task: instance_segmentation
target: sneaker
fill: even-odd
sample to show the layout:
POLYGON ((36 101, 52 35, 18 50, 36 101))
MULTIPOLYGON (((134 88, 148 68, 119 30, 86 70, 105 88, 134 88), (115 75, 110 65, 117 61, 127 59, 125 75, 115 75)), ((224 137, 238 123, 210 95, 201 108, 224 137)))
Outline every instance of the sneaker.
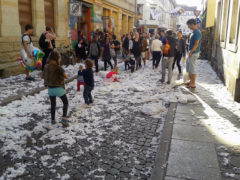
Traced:
POLYGON ((167 84, 170 84, 172 82, 168 81, 167 80, 167 84))
POLYGON ((164 79, 161 79, 160 82, 163 83, 165 82, 164 79))
POLYGON ((54 125, 56 124, 56 121, 55 120, 51 120, 51 124, 54 125))
POLYGON ((67 120, 62 119, 62 121, 61 122, 64 127, 69 127, 69 124, 67 120))
POLYGON ((25 80, 30 81, 34 81, 36 80, 32 77, 30 76, 25 78, 27 79, 25 80))
POLYGON ((89 104, 91 104, 95 101, 91 100, 90 99, 89 104))

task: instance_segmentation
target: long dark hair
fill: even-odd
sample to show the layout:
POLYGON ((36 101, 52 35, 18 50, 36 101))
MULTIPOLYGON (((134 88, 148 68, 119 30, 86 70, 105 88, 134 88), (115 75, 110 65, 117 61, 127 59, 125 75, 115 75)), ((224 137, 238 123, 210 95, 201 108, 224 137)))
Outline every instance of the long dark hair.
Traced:
POLYGON ((47 60, 48 65, 51 61, 54 61, 58 64, 56 65, 60 65, 58 60, 59 60, 61 56, 60 55, 57 51, 52 51, 49 56, 47 60))

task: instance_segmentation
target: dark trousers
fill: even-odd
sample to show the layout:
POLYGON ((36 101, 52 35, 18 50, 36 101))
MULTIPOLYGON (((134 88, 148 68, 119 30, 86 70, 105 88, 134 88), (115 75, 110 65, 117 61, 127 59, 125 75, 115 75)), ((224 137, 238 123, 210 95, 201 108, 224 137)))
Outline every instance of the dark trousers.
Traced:
POLYGON ((183 53, 177 52, 176 53, 174 59, 173 65, 172 68, 173 70, 176 62, 177 64, 179 73, 182 73, 180 62, 181 62, 182 54, 183 53))
MULTIPOLYGON (((63 105, 63 117, 66 117, 67 116, 68 106, 68 100, 66 94, 60 97, 61 101, 62 99, 63 105)), ((51 116, 52 120, 55 120, 55 116, 56 100, 56 96, 50 96, 51 106, 51 116)))
POLYGON ((86 85, 85 86, 83 94, 84 99, 86 104, 92 103, 93 101, 93 99, 91 93, 93 89, 93 87, 86 85))
POLYGON ((111 62, 111 59, 103 59, 104 61, 104 68, 106 72, 107 68, 107 62, 111 67, 112 70, 113 68, 113 66, 111 62))
POLYGON ((152 52, 153 58, 153 66, 155 66, 157 68, 160 62, 161 56, 161 52, 159 51, 154 51, 152 52))
POLYGON ((95 64, 96 72, 99 72, 98 59, 98 58, 99 57, 95 56, 90 57, 94 60, 95 64))
POLYGON ((47 61, 47 59, 50 54, 53 50, 54 49, 47 49, 42 51, 46 54, 45 55, 42 60, 42 71, 43 71, 47 61))
POLYGON ((137 56, 135 56, 136 66, 136 70, 138 70, 141 66, 141 55, 137 56))

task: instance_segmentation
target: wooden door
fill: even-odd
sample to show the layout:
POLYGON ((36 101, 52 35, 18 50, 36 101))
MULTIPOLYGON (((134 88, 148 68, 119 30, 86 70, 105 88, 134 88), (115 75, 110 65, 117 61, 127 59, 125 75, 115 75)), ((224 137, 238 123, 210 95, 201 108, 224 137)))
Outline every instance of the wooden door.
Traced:
POLYGON ((21 28, 21 32, 24 33, 25 31, 25 26, 28 24, 32 24, 32 9, 31 0, 18 0, 19 10, 19 21, 21 28))
POLYGON ((44 0, 45 12, 45 26, 49 26, 53 28, 54 31, 54 0, 44 0))

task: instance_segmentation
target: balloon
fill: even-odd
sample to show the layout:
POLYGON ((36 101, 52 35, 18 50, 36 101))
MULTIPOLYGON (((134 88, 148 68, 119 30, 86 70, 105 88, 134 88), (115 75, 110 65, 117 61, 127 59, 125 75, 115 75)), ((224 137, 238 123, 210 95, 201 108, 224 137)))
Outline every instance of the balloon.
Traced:
POLYGON ((28 58, 26 53, 24 49, 22 49, 20 53, 21 53, 22 57, 23 58, 21 58, 16 59, 21 62, 22 68, 23 66, 26 70, 27 69, 32 72, 33 71, 36 69, 41 69, 42 65, 42 59, 45 55, 46 54, 39 49, 39 48, 32 46, 30 46, 29 50, 32 54, 31 53, 32 57, 30 58, 28 58))

